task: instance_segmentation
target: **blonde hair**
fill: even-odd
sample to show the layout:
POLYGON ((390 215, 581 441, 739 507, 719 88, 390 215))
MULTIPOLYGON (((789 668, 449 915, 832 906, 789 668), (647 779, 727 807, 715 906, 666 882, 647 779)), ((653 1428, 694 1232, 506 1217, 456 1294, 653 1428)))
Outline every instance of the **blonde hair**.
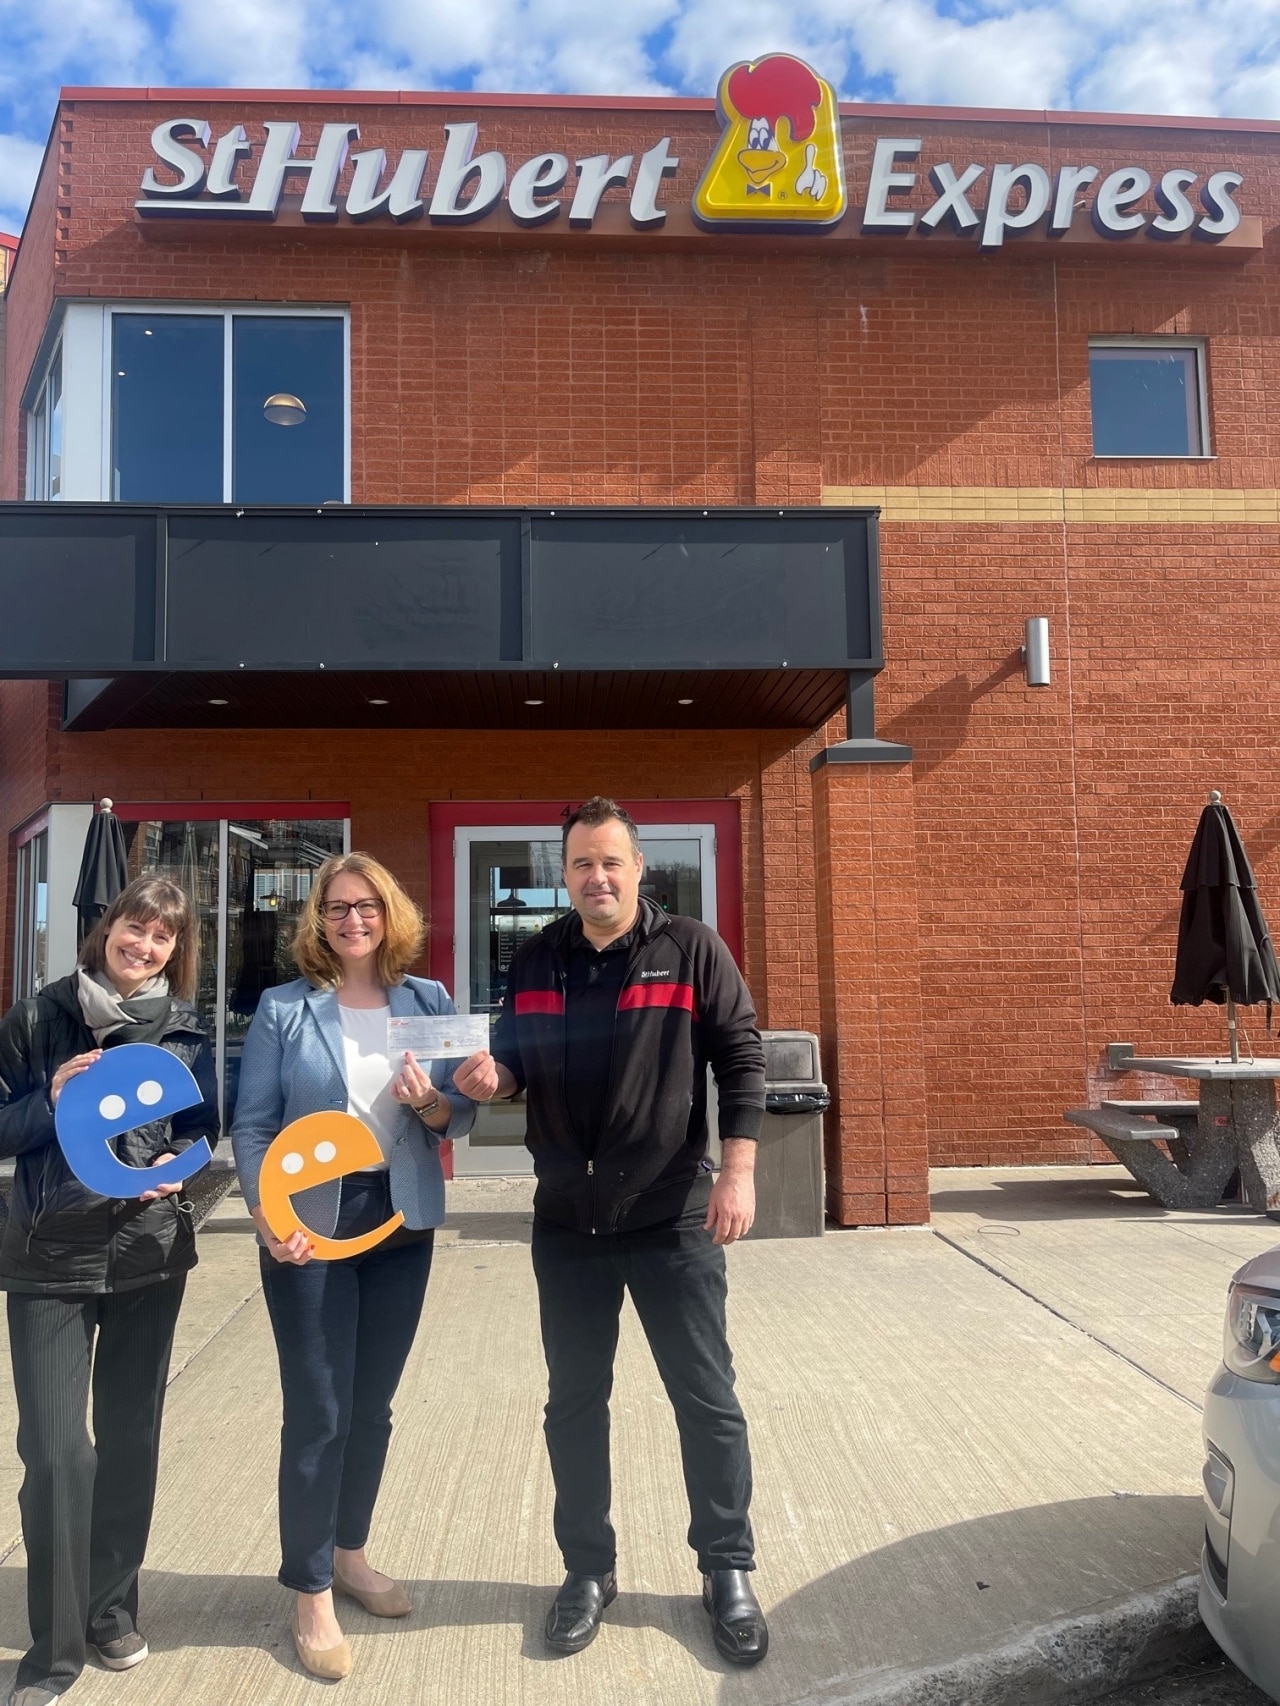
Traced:
POLYGON ((174 947, 162 971, 172 994, 189 1001, 193 998, 197 986, 198 946, 196 921, 190 898, 178 884, 158 874, 145 874, 132 880, 110 905, 84 942, 77 962, 90 972, 99 973, 106 971, 105 950, 106 938, 116 922, 122 918, 140 924, 160 923, 174 935, 174 947))
POLYGON ((375 958, 380 983, 387 988, 400 984, 409 965, 417 958, 426 932, 422 913, 393 876, 380 862, 364 852, 329 857, 318 869, 299 915, 290 951, 302 976, 319 988, 337 988, 342 982, 341 962, 327 941, 321 909, 331 882, 342 873, 351 874, 367 882, 383 904, 384 936, 375 958))

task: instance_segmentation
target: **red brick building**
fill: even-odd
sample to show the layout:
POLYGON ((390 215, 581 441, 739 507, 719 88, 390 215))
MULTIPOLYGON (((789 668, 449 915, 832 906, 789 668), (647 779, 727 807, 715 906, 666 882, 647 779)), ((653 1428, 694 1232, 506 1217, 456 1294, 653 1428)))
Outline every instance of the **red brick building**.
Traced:
MULTIPOLYGON (((766 1026, 817 1030, 836 1103, 828 1120, 828 1205, 843 1225, 925 1219, 928 1164, 1071 1162, 1091 1153, 1061 1113, 1105 1086, 1108 1040, 1183 1053, 1218 1046, 1220 1016, 1168 1007, 1181 864, 1209 787, 1235 810, 1268 899, 1280 835, 1279 711, 1273 701, 1280 493, 1280 289, 1271 234, 1280 217, 1275 124, 851 106, 797 110, 725 77, 720 101, 67 89, 7 293, 0 578, 58 600, 0 648, 0 813, 7 839, 0 916, 7 993, 64 970, 75 943, 69 893, 92 800, 111 795, 129 832, 131 862, 172 866, 200 889, 206 921, 206 1001, 229 1072, 258 987, 284 972, 282 927, 320 853, 345 838, 396 869, 431 916, 430 969, 482 1007, 515 941, 557 903, 549 847, 564 809, 596 790, 628 801, 645 830, 658 898, 713 918, 739 955, 766 1026), (396 529, 401 509, 419 550, 456 562, 433 592, 324 569, 321 525, 396 529), (451 530, 467 519, 535 541, 507 588, 516 627, 482 642, 473 604, 449 602, 467 550, 451 530), (117 561, 116 509, 139 537, 164 535, 118 657, 84 573, 117 561), (793 578, 725 582, 703 640, 682 616, 754 531, 793 578), (557 680, 556 621, 586 622, 599 603, 601 657, 557 680), (1050 684, 1030 687, 1019 648, 1031 617, 1048 618, 1050 684), (528 561, 568 546, 579 553, 531 616, 528 561), (865 646, 822 631, 868 596, 865 646), (246 656, 249 615, 298 649, 246 656), (236 517, 256 528, 251 564, 226 557, 236 517), (176 661, 155 635, 185 612, 191 629, 176 661), (352 646, 322 675, 325 639, 344 625, 352 646), (841 549, 849 576, 837 590, 816 556, 841 549), (633 615, 639 650, 611 655, 633 615)), ((489 1165, 513 1161, 519 1131, 493 1130, 489 1165)))

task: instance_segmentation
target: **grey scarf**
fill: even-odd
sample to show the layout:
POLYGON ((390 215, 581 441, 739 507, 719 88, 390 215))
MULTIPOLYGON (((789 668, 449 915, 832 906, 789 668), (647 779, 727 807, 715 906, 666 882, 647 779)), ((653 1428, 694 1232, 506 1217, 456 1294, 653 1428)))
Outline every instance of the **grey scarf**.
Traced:
POLYGON ((86 1024, 100 1048, 108 1036, 123 1028, 153 1024, 169 1007, 169 988, 167 979, 162 972, 149 979, 129 998, 123 998, 103 972, 90 973, 83 967, 77 967, 78 1002, 86 1024))

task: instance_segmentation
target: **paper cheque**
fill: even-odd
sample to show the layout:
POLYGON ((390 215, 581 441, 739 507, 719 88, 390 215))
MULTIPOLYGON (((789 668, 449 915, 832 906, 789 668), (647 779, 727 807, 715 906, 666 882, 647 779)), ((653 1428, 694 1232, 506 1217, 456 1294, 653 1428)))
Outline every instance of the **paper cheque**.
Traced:
POLYGON ((487 1016, 481 1015, 451 1015, 392 1018, 388 1020, 388 1054, 393 1060, 407 1051, 420 1060, 462 1059, 489 1048, 490 1028, 487 1016))

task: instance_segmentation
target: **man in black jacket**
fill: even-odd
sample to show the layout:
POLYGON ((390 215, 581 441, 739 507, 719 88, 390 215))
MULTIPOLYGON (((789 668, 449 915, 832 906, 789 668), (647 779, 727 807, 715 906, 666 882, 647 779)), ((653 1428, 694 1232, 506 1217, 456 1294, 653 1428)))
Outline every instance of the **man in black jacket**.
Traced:
POLYGON ((638 893, 644 864, 633 822, 613 801, 595 797, 569 818, 563 835, 564 877, 574 910, 520 948, 512 964, 491 1057, 456 1079, 459 1090, 480 1101, 528 1092, 527 1140, 537 1172, 532 1249, 549 1383, 545 1430, 556 1493, 554 1529, 568 1573, 546 1619, 546 1640, 558 1652, 578 1652, 590 1642, 616 1592, 616 1545, 610 1518, 609 1403, 623 1292, 629 1290, 675 1411, 691 1517, 688 1539, 697 1555, 717 1649, 734 1664, 755 1664, 768 1650, 767 1626, 749 1583, 755 1556, 749 1516, 751 1473, 746 1426, 736 1395, 725 1321, 725 1246, 749 1231, 754 1214, 754 1159, 763 1112, 764 1057, 749 991, 722 940, 700 921, 669 916, 638 893), (706 1065, 717 1081, 723 1165, 714 1178, 707 1160, 706 1065))

